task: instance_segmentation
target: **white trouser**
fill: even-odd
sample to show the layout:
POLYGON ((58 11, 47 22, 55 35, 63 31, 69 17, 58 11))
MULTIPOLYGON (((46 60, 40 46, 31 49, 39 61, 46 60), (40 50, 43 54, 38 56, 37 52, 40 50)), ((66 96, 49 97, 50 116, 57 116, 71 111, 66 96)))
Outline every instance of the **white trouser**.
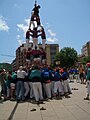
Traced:
POLYGON ((66 94, 69 90, 70 89, 68 80, 64 80, 63 83, 64 87, 64 91, 66 94))
POLYGON ((45 45, 46 39, 42 39, 42 48, 45 49, 45 45))
POLYGON ((54 85, 55 81, 52 81, 51 84, 51 90, 53 96, 54 94, 54 85))
POLYGON ((26 97, 28 94, 30 89, 29 86, 29 82, 24 82, 25 91, 24 96, 26 97))
POLYGON ((35 96, 35 100, 38 101, 39 101, 39 97, 41 101, 42 100, 43 100, 42 90, 42 86, 40 82, 32 82, 34 94, 35 96))
POLYGON ((46 94, 48 98, 51 98, 51 82, 49 83, 44 84, 44 86, 43 86, 46 94))
POLYGON ((38 39, 37 38, 33 38, 33 49, 35 49, 35 45, 36 46, 38 50, 38 39))
POLYGON ((32 83, 33 82, 29 82, 30 86, 30 98, 33 98, 34 96, 33 88, 32 83))
POLYGON ((59 81, 61 82, 61 95, 64 95, 64 85, 63 81, 59 81))
POLYGON ((73 79, 73 74, 69 74, 69 78, 71 82, 73 79))
POLYGON ((55 81, 54 86, 54 93, 57 93, 57 89, 58 90, 60 94, 61 92, 61 82, 59 81, 55 81))
POLYGON ((76 82, 80 82, 80 79, 79 74, 75 74, 76 82))

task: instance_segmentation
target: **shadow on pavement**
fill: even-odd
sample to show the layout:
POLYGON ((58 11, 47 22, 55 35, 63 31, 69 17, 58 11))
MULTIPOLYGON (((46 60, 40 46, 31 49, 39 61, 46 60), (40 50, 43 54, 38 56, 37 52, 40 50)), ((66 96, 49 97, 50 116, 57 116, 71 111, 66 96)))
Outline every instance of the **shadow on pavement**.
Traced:
POLYGON ((12 120, 14 114, 17 108, 18 104, 17 102, 11 113, 7 120, 12 120))

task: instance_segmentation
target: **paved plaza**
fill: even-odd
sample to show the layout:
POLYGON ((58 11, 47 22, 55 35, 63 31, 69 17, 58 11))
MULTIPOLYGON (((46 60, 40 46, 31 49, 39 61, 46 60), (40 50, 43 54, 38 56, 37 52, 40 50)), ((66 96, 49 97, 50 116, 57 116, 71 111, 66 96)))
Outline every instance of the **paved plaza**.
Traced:
POLYGON ((56 100, 54 99, 47 102, 48 101, 43 102, 46 104, 40 104, 39 106, 28 101, 29 102, 19 103, 8 101, 4 102, 0 102, 0 120, 90 120, 90 101, 86 101, 82 99, 85 97, 86 97, 86 85, 74 82, 75 83, 70 83, 70 87, 73 88, 78 88, 78 90, 72 90, 71 98, 64 98, 61 100, 56 100), (39 109, 43 107, 47 108, 45 109, 47 110, 41 110, 39 109), (34 107, 37 110, 35 111, 31 111, 34 107))

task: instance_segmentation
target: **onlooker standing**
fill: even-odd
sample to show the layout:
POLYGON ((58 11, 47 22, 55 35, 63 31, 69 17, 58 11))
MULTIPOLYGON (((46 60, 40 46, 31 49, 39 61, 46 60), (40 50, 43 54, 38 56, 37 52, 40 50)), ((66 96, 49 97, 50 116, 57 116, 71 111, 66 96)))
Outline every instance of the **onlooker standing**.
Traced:
POLYGON ((69 78, 71 83, 73 80, 74 73, 72 72, 74 72, 73 69, 74 68, 70 68, 68 72, 69 74, 69 78))
POLYGON ((81 84, 84 84, 84 68, 82 64, 81 64, 79 68, 79 74, 81 82, 81 84))
POLYGON ((86 98, 83 99, 85 100, 89 100, 90 90, 90 63, 87 63, 87 68, 88 66, 87 70, 87 74, 86 78, 87 82, 87 94, 86 98))
MULTIPOLYGON (((6 80, 5 82, 6 78, 6 71, 7 70, 3 69, 0 74, 0 78, 1 90, 5 101, 6 99, 7 101, 7 91, 6 82, 5 84, 6 80)), ((1 96, 0 95, 0 97, 1 97, 1 96)))
POLYGON ((76 82, 79 83, 80 83, 79 71, 79 69, 77 68, 74 70, 75 74, 76 82))
POLYGON ((1 96, 2 87, 3 79, 3 70, 0 70, 0 101, 2 99, 1 96))

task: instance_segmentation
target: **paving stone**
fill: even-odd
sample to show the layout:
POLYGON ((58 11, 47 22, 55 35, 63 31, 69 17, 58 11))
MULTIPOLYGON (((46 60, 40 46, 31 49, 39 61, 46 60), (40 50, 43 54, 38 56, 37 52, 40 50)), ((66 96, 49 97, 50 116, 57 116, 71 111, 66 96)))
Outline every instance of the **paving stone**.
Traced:
POLYGON ((17 104, 16 102, 7 101, 5 102, 0 103, 0 120, 90 120, 90 101, 86 101, 82 99, 86 96, 86 86, 79 83, 73 82, 75 83, 70 83, 71 88, 76 87, 74 88, 78 88, 78 90, 72 90, 71 98, 66 99, 64 96, 62 100, 54 100, 56 99, 50 100, 49 102, 45 101, 44 103, 46 104, 40 104, 39 106, 30 102, 26 102, 17 104), (34 108, 37 110, 32 112, 31 113, 31 109, 32 109, 34 108), (45 110, 41 110, 39 109, 43 107, 47 109, 45 110), (15 111, 13 111, 16 105, 17 105, 15 111), (8 119, 9 118, 11 119, 8 119))

